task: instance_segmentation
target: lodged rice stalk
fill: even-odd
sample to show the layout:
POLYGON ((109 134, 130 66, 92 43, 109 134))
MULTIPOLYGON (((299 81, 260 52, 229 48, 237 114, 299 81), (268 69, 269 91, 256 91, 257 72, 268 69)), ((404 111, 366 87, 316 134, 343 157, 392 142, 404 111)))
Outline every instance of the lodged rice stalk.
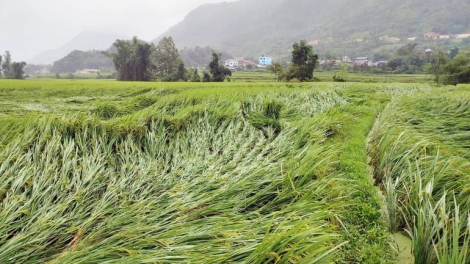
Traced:
POLYGON ((468 217, 466 212, 470 211, 468 193, 468 176, 469 168, 468 137, 464 136, 468 128, 470 109, 470 94, 463 92, 454 93, 440 90, 423 92, 418 99, 411 95, 396 95, 379 118, 373 130, 371 144, 372 163, 375 168, 376 183, 384 187, 387 207, 390 231, 405 229, 413 241, 413 251, 416 263, 469 263, 470 253, 468 249, 468 217))
MULTIPOLYGON (((206 101, 211 108, 200 106, 197 100, 168 101, 152 106, 130 118, 125 116, 104 122, 95 117, 46 117, 39 120, 25 133, 8 142, 0 152, 0 263, 96 263, 107 262, 130 263, 221 263, 238 262, 261 263, 330 263, 344 244, 330 220, 334 216, 333 211, 344 206, 340 200, 330 195, 329 186, 334 185, 334 175, 331 169, 335 151, 323 140, 304 138, 301 145, 297 144, 297 130, 302 125, 294 120, 284 125, 281 132, 274 133, 273 128, 268 126, 263 132, 240 113, 232 109, 234 103, 218 99, 206 101)), ((313 119, 308 130, 323 130, 315 126, 314 112, 334 106, 338 103, 324 97, 304 99, 299 94, 292 97, 305 105, 295 105, 278 95, 271 99, 286 102, 276 118, 282 122, 283 112, 300 115, 303 109, 313 109, 305 116, 313 119), (312 106, 318 101, 321 106, 312 106)), ((264 100, 251 100, 253 109, 261 109, 264 100)))

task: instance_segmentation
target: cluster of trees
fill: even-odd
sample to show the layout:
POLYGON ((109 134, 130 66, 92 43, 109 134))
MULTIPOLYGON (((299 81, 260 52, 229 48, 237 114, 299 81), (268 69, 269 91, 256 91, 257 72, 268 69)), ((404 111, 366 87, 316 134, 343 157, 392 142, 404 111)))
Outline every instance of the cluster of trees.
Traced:
POLYGON ((208 82, 221 82, 231 75, 231 71, 224 67, 220 62, 222 55, 211 50, 212 58, 209 64, 210 73, 204 71, 202 79, 197 70, 187 70, 183 61, 171 37, 166 37, 159 41, 157 45, 140 40, 135 36, 131 41, 123 40, 116 40, 114 44, 115 52, 106 51, 102 53, 112 59, 117 73, 117 79, 123 81, 147 81, 156 80, 168 82, 177 81, 188 81, 197 82, 201 81, 208 82))
POLYGON ((440 49, 433 51, 429 49, 426 51, 428 58, 429 62, 425 68, 425 71, 430 74, 432 74, 437 85, 444 84, 456 85, 460 83, 470 83, 470 51, 459 53, 458 49, 447 53, 440 49))
POLYGON ((405 73, 409 74, 426 73, 433 75, 436 83, 439 84, 449 84, 470 83, 470 53, 468 52, 460 53, 459 48, 455 47, 447 51, 438 48, 434 51, 428 49, 425 53, 422 49, 418 49, 418 44, 414 43, 400 47, 397 51, 397 56, 391 59, 387 64, 383 70, 395 73, 405 73))
POLYGON ((102 53, 112 59, 117 73, 117 79, 123 81, 148 81, 152 80, 171 81, 187 81, 185 66, 179 55, 174 43, 171 37, 162 39, 157 46, 138 39, 136 36, 131 41, 123 40, 116 40, 114 44, 115 52, 106 51, 102 53))
POLYGON ((82 51, 77 50, 73 51, 63 58, 55 62, 50 70, 53 73, 73 73, 79 70, 86 69, 112 69, 114 66, 112 60, 103 54, 99 51, 82 51))
POLYGON ((414 43, 412 44, 408 44, 399 48, 397 51, 397 56, 389 61, 387 64, 387 68, 394 73, 404 73, 408 74, 423 73, 423 67, 426 63, 426 56, 424 52, 416 48, 418 44, 414 43))
POLYGON ((293 43, 292 59, 290 65, 284 64, 284 65, 278 62, 273 63, 269 68, 271 72, 275 74, 277 80, 280 81, 309 81, 313 80, 313 73, 318 63, 318 55, 314 53, 312 46, 308 45, 305 40, 302 40, 298 43, 293 43))
POLYGON ((26 62, 12 62, 11 55, 9 51, 6 51, 4 56, 3 58, 0 54, 0 78, 4 77, 8 79, 24 79, 24 67, 26 66, 26 62))
POLYGON ((202 74, 202 79, 197 69, 198 68, 194 68, 191 73, 190 82, 224 82, 225 80, 230 81, 230 77, 232 76, 232 72, 222 64, 220 62, 223 54, 212 51, 211 60, 209 64, 209 72, 204 71, 202 74))

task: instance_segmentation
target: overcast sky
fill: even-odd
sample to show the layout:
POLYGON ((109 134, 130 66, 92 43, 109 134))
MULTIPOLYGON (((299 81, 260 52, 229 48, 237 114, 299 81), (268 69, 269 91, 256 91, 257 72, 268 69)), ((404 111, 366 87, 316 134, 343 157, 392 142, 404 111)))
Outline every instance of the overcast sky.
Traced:
POLYGON ((4 54, 4 50, 10 50, 13 61, 28 60, 43 51, 57 48, 84 30, 102 31, 124 35, 130 37, 135 35, 144 40, 151 40, 156 37, 181 20, 193 9, 202 4, 222 2, 231 2, 235 0, 0 0, 0 54, 4 54))

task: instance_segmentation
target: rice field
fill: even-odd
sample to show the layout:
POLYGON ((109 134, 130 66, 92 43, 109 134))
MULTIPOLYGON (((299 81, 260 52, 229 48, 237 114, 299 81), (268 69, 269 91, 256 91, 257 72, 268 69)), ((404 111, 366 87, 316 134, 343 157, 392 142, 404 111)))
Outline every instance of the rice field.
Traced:
POLYGON ((318 83, 296 84, 268 83, 132 83, 96 80, 18 81, 0 80, 0 252, 0 263, 397 263, 398 254, 391 233, 402 230, 413 239, 415 260, 426 254, 432 261, 416 263, 459 263, 451 260, 469 260, 465 242, 469 239, 466 222, 470 204, 465 194, 468 190, 468 125, 469 87, 438 88, 409 84, 348 84, 318 83), (429 218, 436 226, 429 235, 421 234, 422 222, 429 218), (369 174, 369 156, 374 169, 375 182, 369 174), (418 247, 423 239, 428 241, 428 251, 418 247), (383 186, 383 195, 376 191, 374 184, 383 186), (448 227, 451 233, 441 232, 448 227))

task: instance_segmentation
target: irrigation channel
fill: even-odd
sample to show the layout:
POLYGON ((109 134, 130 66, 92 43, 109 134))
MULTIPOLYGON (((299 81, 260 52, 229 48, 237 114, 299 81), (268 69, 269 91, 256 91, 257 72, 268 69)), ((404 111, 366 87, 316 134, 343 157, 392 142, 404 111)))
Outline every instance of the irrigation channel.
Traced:
MULTIPOLYGON (((402 264, 414 264, 414 257, 412 251, 412 240, 405 234, 401 232, 394 232, 396 233, 390 234, 392 238, 394 243, 392 246, 398 255, 397 263, 402 264)), ((387 219, 387 207, 384 196, 379 186, 375 184, 374 173, 374 169, 370 162, 371 158, 368 153, 368 164, 369 178, 377 192, 381 202, 381 213, 384 219, 387 219)), ((372 128, 367 137, 366 144, 368 150, 370 148, 370 144, 371 134, 373 130, 372 128)), ((377 122, 378 118, 374 121, 377 122)))

